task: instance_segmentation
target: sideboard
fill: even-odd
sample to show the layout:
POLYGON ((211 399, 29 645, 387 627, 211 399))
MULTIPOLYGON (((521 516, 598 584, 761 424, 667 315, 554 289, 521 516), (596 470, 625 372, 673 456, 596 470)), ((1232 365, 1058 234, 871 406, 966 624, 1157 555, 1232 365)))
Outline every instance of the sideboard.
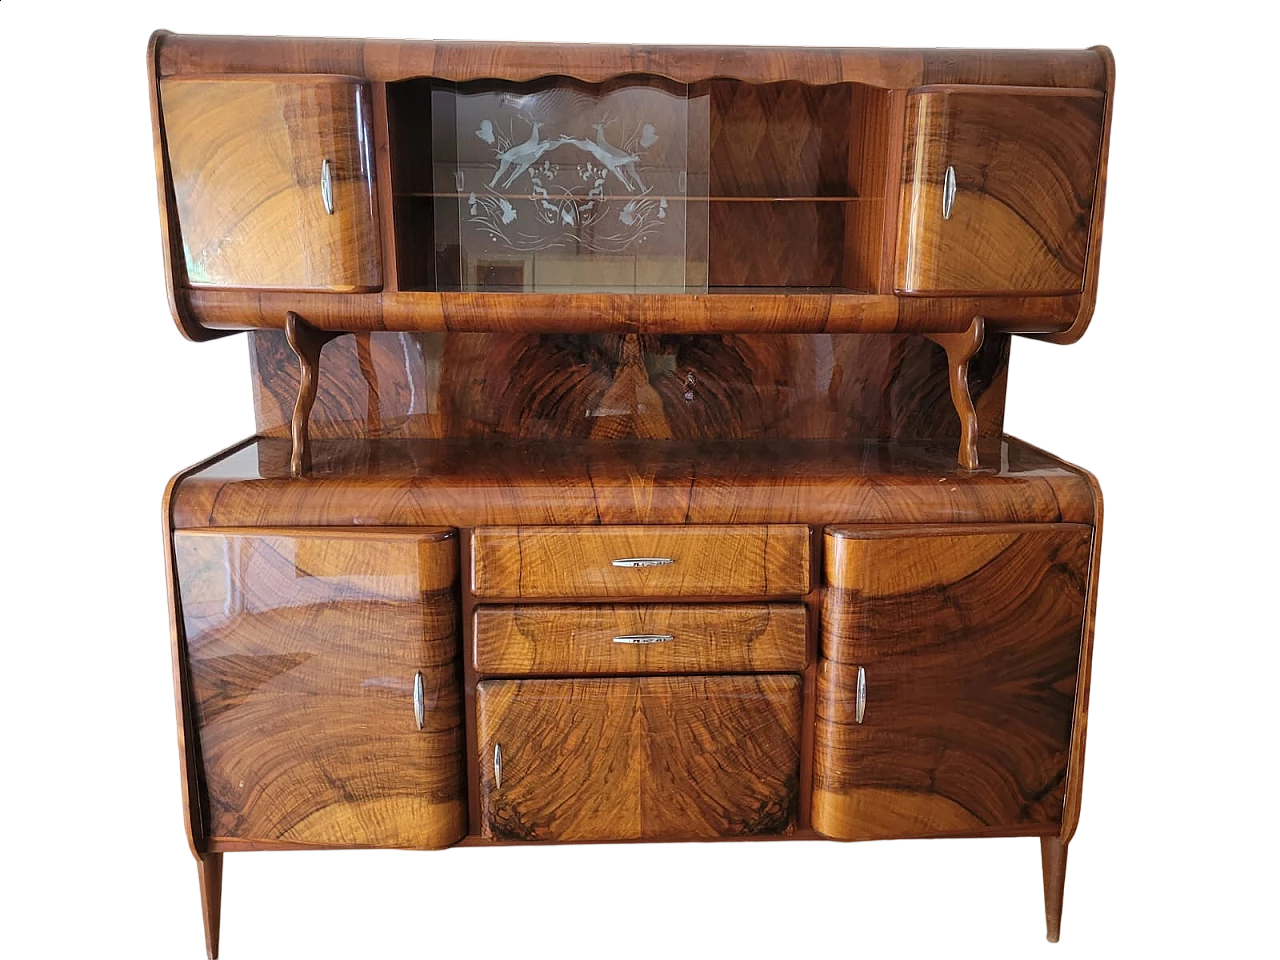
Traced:
POLYGON ((1102 514, 1094 476, 1003 432, 1011 338, 1075 342, 1090 323, 1096 294, 1114 69, 1110 51, 881 50, 455 43, 186 36, 159 31, 147 48, 162 239, 171 311, 182 334, 197 341, 247 331, 256 433, 172 478, 163 501, 183 803, 200 882, 209 957, 218 955, 223 855, 241 851, 627 841, 1035 836, 1040 839, 1048 939, 1058 940, 1068 846, 1079 822, 1102 514))

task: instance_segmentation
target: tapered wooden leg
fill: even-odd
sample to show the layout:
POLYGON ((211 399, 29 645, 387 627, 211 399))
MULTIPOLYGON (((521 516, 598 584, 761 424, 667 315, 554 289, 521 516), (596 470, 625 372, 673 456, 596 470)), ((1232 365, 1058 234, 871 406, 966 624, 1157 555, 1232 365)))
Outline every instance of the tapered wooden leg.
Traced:
POLYGON ((219 948, 220 915, 221 905, 223 853, 206 853, 197 861, 207 955, 210 960, 217 960, 219 948))
POLYGON ((1066 872, 1068 847, 1056 836, 1041 837, 1042 868, 1044 892, 1047 938, 1049 942, 1058 942, 1059 938, 1066 872))

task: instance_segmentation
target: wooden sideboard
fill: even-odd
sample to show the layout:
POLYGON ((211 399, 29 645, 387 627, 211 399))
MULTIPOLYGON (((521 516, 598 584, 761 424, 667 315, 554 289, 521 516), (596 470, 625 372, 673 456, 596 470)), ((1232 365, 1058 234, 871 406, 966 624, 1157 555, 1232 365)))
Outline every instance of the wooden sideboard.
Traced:
POLYGON ((173 477, 163 501, 187 839, 198 862, 209 957, 217 956, 223 854, 242 851, 597 841, 1038 836, 1049 940, 1058 939, 1067 849, 1079 821, 1102 507, 1093 476, 1003 432, 1011 337, 1074 342, 1090 323, 1096 291, 1114 70, 1110 52, 562 46, 155 35, 148 48, 163 246, 172 312, 181 332, 197 341, 247 330, 256 420, 254 436, 173 477))

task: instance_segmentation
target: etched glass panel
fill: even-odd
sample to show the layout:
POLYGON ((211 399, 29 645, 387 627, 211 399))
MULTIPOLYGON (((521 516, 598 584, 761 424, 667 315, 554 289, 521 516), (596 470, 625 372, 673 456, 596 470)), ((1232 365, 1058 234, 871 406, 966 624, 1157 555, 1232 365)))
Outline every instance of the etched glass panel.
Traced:
POLYGON ((708 181, 709 129, 708 97, 690 95, 689 87, 653 77, 628 77, 597 85, 556 77, 524 84, 493 81, 460 85, 437 84, 432 97, 433 191, 436 197, 436 272, 440 289, 502 291, 698 292, 707 289, 707 202, 708 181))

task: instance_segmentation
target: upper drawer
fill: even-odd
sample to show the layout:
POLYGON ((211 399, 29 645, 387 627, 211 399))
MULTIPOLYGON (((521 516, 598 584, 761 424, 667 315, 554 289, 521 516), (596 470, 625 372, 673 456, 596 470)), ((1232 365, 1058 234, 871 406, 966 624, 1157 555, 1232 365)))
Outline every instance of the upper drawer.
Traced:
POLYGON ((166 80, 161 83, 163 126, 188 278, 190 284, 263 288, 353 290, 376 289, 381 283, 367 88, 351 77, 318 77, 166 80))
POLYGON ((550 526, 477 528, 472 541, 472 586, 477 598, 551 598, 574 599, 668 597, 791 597, 808 593, 810 581, 809 528, 802 525, 699 526, 550 526))
POLYGON ((1104 95, 1092 90, 957 85, 920 88, 909 95, 896 286, 903 293, 1070 294, 1081 291, 1087 255, 1104 115, 1104 95))

